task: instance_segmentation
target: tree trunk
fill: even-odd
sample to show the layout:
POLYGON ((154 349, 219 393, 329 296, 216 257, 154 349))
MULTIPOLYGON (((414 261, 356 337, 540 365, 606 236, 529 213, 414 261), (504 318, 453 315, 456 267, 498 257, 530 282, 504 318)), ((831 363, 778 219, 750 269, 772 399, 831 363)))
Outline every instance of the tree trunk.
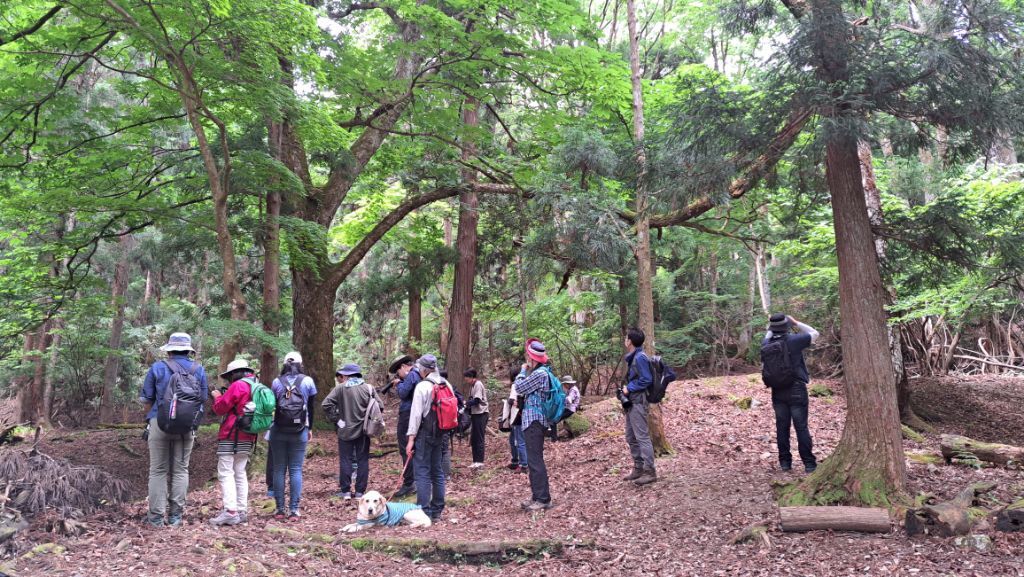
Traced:
POLYGON ((421 287, 411 282, 407 288, 408 294, 408 341, 407 354, 415 357, 418 353, 417 348, 421 346, 422 340, 422 291, 421 287))
POLYGON ((107 356, 104 366, 104 373, 100 407, 100 421, 109 423, 113 421, 114 397, 121 360, 120 351, 125 320, 126 296, 129 272, 130 253, 134 245, 134 236, 127 234, 121 237, 119 241, 120 249, 119 259, 116 265, 112 287, 112 299, 111 303, 114 313, 108 347, 110 351, 107 356))
MULTIPOLYGON (((887 323, 886 327, 897 390, 897 400, 901 422, 916 429, 926 429, 930 428, 915 412, 911 403, 911 392, 903 355, 904 344, 899 327, 887 323)), ((863 186, 870 224, 874 227, 881 227, 885 224, 879 190, 877 186, 873 166, 873 155, 869 143, 861 138, 858 142, 858 156, 861 169, 863 186)), ((878 259, 883 262, 886 257, 887 243, 881 235, 875 237, 875 249, 878 259)), ((886 303, 891 304, 895 298, 895 288, 887 283, 885 292, 887 297, 886 303)))
MULTIPOLYGON (((456 262, 450 310, 449 336, 445 359, 450 381, 467 397, 469 392, 461 377, 464 370, 468 367, 470 350, 472 341, 473 287, 476 272, 477 232, 479 217, 479 205, 477 193, 472 186, 477 177, 475 171, 467 168, 462 171, 463 182, 467 185, 465 191, 460 194, 459 219, 456 243, 458 258, 456 262)), ((472 132, 479 124, 478 103, 474 97, 466 97, 462 112, 464 127, 468 132, 462 146, 462 157, 465 162, 475 158, 476 148, 472 132)))
MULTIPOLYGON (((793 502, 828 504, 840 502, 873 506, 889 505, 893 497, 905 493, 906 474, 895 382, 885 321, 885 293, 881 280, 865 199, 855 136, 843 126, 830 131, 826 138, 826 181, 831 194, 839 275, 839 287, 847 413, 843 434, 833 454, 784 499, 793 502)), ((847 66, 851 33, 839 0, 811 0, 812 32, 820 76, 838 91, 831 96, 836 99, 849 77, 847 66)), ((846 111, 833 108, 824 110, 825 116, 842 124, 846 111)))
POLYGON ((757 285, 757 278, 755 266, 750 266, 748 272, 748 286, 747 297, 743 304, 743 324, 740 329, 737 350, 735 357, 736 360, 740 360, 745 359, 749 351, 753 338, 753 323, 754 301, 756 297, 757 285))
MULTIPOLYGON (((282 210, 281 192, 269 189, 266 194, 266 211, 263 242, 264 248, 263 292, 263 329, 265 333, 277 336, 281 328, 281 298, 280 281, 281 277, 280 244, 280 218, 282 210)), ((290 122, 285 121, 269 121, 268 126, 268 138, 272 156, 283 163, 287 163, 290 149, 286 144, 285 138, 290 129, 290 122)), ((265 383, 271 383, 277 372, 277 352, 273 347, 264 345, 262 349, 260 359, 260 380, 265 383)))
MULTIPOLYGON (((652 255, 650 235, 649 193, 647 189, 647 162, 645 150, 645 130, 644 107, 639 56, 639 36, 635 0, 627 0, 627 21, 630 39, 630 59, 632 94, 633 132, 637 169, 636 202, 636 232, 637 240, 635 255, 637 264, 638 320, 639 327, 646 334, 645 349, 650 354, 654 354, 655 348, 652 255)), ((648 422, 652 441, 656 455, 672 454, 672 448, 665 434, 660 404, 650 405, 648 422)))
MULTIPOLYGON (((317 407, 333 388, 335 371, 333 353, 334 300, 337 288, 319 279, 316 273, 305 268, 292 267, 293 289, 293 342, 297 344, 300 353, 303 357, 303 363, 308 375, 314 379, 318 390, 317 407)), ((323 417, 323 412, 318 410, 317 415, 323 417)))
POLYGON ((849 531, 873 533, 888 533, 890 529, 890 517, 887 509, 881 508, 869 508, 842 506, 830 506, 828 507, 781 507, 779 511, 782 531, 787 532, 800 532, 824 530, 837 531, 849 531))

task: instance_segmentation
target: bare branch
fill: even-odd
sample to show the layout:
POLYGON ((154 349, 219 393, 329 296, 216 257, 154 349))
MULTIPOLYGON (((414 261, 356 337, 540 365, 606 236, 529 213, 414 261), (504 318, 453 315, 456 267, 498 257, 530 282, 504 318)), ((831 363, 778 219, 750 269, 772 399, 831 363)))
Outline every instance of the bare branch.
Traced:
POLYGON ((32 25, 15 33, 9 38, 0 37, 0 46, 28 36, 34 33, 40 29, 59 12, 63 9, 61 5, 57 5, 52 8, 32 25))

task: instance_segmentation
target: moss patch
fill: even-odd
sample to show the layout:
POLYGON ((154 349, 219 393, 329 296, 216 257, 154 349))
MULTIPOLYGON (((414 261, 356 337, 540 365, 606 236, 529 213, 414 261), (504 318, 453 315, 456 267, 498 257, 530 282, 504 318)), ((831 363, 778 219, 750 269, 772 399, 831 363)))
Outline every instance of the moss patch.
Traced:
POLYGON ((922 435, 905 424, 901 425, 902 435, 904 439, 910 440, 919 443, 924 443, 925 439, 922 435))
POLYGON ((582 435, 588 432, 591 426, 590 421, 578 411, 564 421, 564 425, 571 435, 574 437, 582 435))
POLYGON ((906 454, 907 459, 914 463, 923 464, 928 464, 943 465, 945 461, 944 457, 940 454, 928 451, 907 451, 906 454))
POLYGON ((816 397, 831 397, 835 394, 829 387, 820 383, 818 383, 811 386, 808 391, 809 396, 816 397))

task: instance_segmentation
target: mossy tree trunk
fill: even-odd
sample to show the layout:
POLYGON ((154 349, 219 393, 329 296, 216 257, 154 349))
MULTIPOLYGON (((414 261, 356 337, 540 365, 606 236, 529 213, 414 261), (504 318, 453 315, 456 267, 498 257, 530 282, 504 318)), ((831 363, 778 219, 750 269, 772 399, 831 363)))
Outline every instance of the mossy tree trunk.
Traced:
MULTIPOLYGON (((893 497, 905 493, 906 475, 894 373, 890 352, 884 308, 885 297, 866 206, 857 148, 857 138, 852 129, 853 112, 838 103, 822 110, 831 125, 826 140, 826 181, 831 194, 839 273, 840 314, 842 323, 843 358, 847 400, 847 414, 843 434, 833 454, 816 471, 782 497, 787 504, 844 504, 889 506, 893 497)), ((819 76, 833 88, 833 97, 838 101, 849 79, 848 62, 852 32, 838 0, 810 0, 810 23, 819 76)))

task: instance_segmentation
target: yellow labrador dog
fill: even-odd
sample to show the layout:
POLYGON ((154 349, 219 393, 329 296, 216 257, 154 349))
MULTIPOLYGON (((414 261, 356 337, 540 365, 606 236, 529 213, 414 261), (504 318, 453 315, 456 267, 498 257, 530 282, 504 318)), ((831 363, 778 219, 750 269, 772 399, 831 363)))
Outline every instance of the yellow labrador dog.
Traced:
POLYGON ((404 524, 414 527, 431 527, 431 521, 429 517, 420 506, 409 503, 389 503, 378 491, 368 491, 361 499, 358 506, 357 522, 345 526, 341 531, 353 533, 371 527, 379 525, 392 527, 404 524))

